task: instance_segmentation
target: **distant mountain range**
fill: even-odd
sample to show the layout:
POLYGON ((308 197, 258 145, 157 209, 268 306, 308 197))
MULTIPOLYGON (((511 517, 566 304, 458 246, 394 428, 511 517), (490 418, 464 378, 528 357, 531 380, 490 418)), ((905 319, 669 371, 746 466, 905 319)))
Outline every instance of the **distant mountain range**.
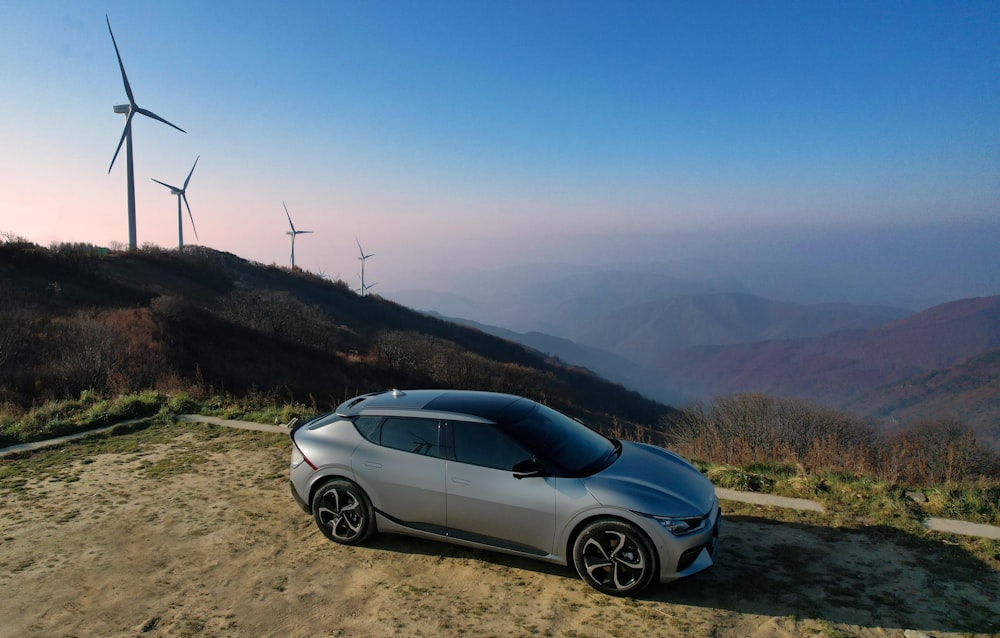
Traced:
POLYGON ((716 293, 679 296, 620 308, 594 321, 575 338, 582 343, 622 355, 643 366, 659 369, 665 361, 670 361, 672 353, 694 346, 710 345, 717 346, 772 340, 813 337, 847 329, 876 327, 909 315, 910 311, 894 308, 835 303, 805 305, 771 300, 744 293, 716 293))
POLYGON ((951 302, 876 328, 845 330, 813 338, 776 340, 734 345, 693 347, 677 352, 656 367, 669 385, 690 394, 742 391, 756 391, 788 396, 804 396, 828 403, 839 404, 855 400, 885 385, 904 382, 932 371, 951 367, 1000 346, 1000 295, 951 302))
MULTIPOLYGON (((877 420, 887 428, 919 418, 956 417, 974 428, 981 439, 1000 448, 1000 295, 954 301, 916 313, 897 308, 848 304, 797 304, 770 300, 741 292, 729 293, 710 292, 679 295, 615 308, 605 314, 582 312, 589 321, 567 322, 566 329, 575 328, 574 340, 537 331, 520 332, 469 320, 450 319, 552 355, 569 364, 580 365, 657 400, 678 404, 695 399, 742 392, 756 392, 807 399, 877 420)), ((551 291, 555 308, 594 308, 591 296, 572 298, 569 286, 560 293, 551 291)), ((619 295, 605 305, 613 306, 623 298, 619 295)))

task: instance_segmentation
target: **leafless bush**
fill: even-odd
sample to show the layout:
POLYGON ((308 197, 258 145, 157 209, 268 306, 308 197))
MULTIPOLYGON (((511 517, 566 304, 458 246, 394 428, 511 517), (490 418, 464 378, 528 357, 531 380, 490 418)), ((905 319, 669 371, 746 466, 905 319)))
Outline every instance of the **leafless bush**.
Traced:
POLYGON ((153 386, 157 379, 169 373, 162 344, 158 339, 156 325, 147 309, 105 311, 85 310, 66 317, 55 318, 49 323, 41 342, 42 360, 49 363, 37 373, 42 385, 56 390, 59 396, 72 395, 86 389, 106 390, 116 394, 132 392, 153 386))
POLYGON ((913 483, 935 483, 987 476, 996 476, 1000 471, 1000 460, 996 455, 977 444, 973 430, 956 420, 947 418, 932 420, 921 420, 889 437, 886 443, 882 465, 884 472, 890 472, 904 482, 913 483))
POLYGON ((22 245, 29 246, 33 244, 28 239, 8 231, 0 231, 0 243, 14 245, 22 245))
POLYGON ((894 482, 929 484, 1000 475, 1000 457, 977 444, 972 429, 953 419, 923 420, 888 437, 878 436, 871 426, 848 414, 801 401, 753 394, 717 398, 707 405, 696 404, 685 409, 668 431, 670 445, 687 456, 732 465, 747 465, 760 462, 797 463, 810 472, 826 470, 872 475, 894 482))
POLYGON ((514 394, 541 399, 544 395, 555 396, 559 393, 553 391, 557 381, 551 376, 514 363, 491 360, 463 349, 453 342, 416 332, 402 331, 385 331, 376 337, 371 353, 379 363, 391 369, 427 377, 439 386, 461 389, 476 389, 514 394))
POLYGON ((807 402, 755 394, 742 394, 716 398, 707 406, 697 404, 686 409, 679 422, 670 428, 672 444, 689 455, 730 464, 747 464, 764 460, 802 463, 808 470, 835 467, 863 471, 871 467, 871 453, 874 448, 875 434, 870 426, 847 414, 813 405, 807 402))
POLYGON ((223 315, 232 321, 270 336, 296 342, 328 352, 336 352, 341 340, 340 335, 342 329, 337 326, 319 308, 305 305, 287 292, 264 290, 254 291, 247 290, 234 292, 225 299, 223 306, 223 315))

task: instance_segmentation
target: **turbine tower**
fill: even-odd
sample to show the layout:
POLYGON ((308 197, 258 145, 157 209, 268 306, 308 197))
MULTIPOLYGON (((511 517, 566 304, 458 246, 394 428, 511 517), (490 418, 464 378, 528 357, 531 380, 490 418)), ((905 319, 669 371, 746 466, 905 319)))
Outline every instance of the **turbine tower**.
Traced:
POLYGON ((365 284, 364 276, 366 260, 374 256, 373 254, 365 254, 357 237, 356 240, 359 250, 360 255, 358 259, 360 260, 360 286, 359 291, 361 296, 365 296, 369 288, 375 285, 367 286, 365 284))
POLYGON ((296 230, 288 212, 287 205, 282 201, 291 229, 292 230, 285 233, 291 237, 291 267, 293 271, 295 268, 295 255, 294 251, 296 235, 312 233, 314 231, 296 230))
POLYGON ((128 219, 129 229, 129 250, 135 250, 137 246, 136 229, 135 196, 132 132, 132 120, 136 112, 164 123, 182 132, 185 131, 150 111, 142 108, 137 105, 125 71, 121 56, 111 28, 109 19, 106 14, 106 19, 116 53, 126 93, 129 101, 127 104, 113 106, 114 113, 126 115, 125 127, 108 170, 109 175, 124 142, 126 146, 128 219))
POLYGON ((179 188, 155 179, 151 180, 166 187, 170 190, 172 194, 177 196, 178 204, 178 250, 182 251, 184 246, 183 237, 182 210, 181 201, 186 206, 188 211, 190 220, 197 240, 198 236, 189 204, 186 195, 186 190, 194 170, 200 157, 198 156, 182 187, 179 188))

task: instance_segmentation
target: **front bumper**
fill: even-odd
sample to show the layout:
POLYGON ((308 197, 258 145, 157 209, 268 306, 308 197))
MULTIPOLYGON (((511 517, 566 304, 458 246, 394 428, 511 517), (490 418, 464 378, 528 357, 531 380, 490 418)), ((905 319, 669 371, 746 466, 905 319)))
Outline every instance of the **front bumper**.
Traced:
POLYGON ((722 517, 721 510, 716 500, 710 519, 711 524, 700 531, 688 536, 677 537, 661 536, 665 543, 658 548, 660 552, 660 582, 667 583, 700 572, 712 566, 718 545, 722 517))

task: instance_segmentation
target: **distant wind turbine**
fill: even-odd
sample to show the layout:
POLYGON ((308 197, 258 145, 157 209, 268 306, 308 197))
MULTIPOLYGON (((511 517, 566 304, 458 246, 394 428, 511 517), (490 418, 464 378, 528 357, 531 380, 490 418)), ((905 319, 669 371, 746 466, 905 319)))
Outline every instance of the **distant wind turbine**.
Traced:
POLYGON ((153 179, 151 180, 170 189, 171 193, 177 196, 178 204, 178 249, 183 251, 183 235, 182 212, 181 201, 186 206, 188 211, 190 220, 197 240, 198 236, 189 204, 186 195, 186 190, 194 170, 200 157, 198 156, 182 187, 173 186, 159 180, 153 179))
POLYGON ((370 258, 374 256, 374 254, 370 254, 366 255, 363 251, 359 240, 356 237, 356 241, 359 249, 360 257, 358 258, 360 261, 360 286, 359 291, 362 297, 364 296, 369 288, 375 285, 367 286, 366 287, 364 278, 365 268, 365 262, 370 258))
POLYGON ((364 294, 367 295, 367 292, 376 285, 378 285, 376 283, 372 283, 370 284, 364 284, 363 286, 364 294))
POLYGON ((291 267, 294 271, 295 265, 295 254, 294 250, 295 246, 295 237, 299 234, 308 234, 314 231, 298 230, 297 231, 291 219, 287 207, 283 200, 283 206, 292 230, 285 233, 291 237, 291 267))
POLYGON ((124 130, 108 170, 109 175, 123 143, 126 145, 128 218, 129 230, 129 250, 135 250, 137 246, 136 229, 135 194, 132 134, 132 120, 136 112, 164 123, 182 132, 185 131, 150 111, 142 108, 137 105, 125 71, 121 56, 111 28, 109 19, 106 14, 106 20, 113 42, 122 76, 124 86, 129 102, 123 105, 115 105, 113 109, 115 113, 126 115, 124 130))

